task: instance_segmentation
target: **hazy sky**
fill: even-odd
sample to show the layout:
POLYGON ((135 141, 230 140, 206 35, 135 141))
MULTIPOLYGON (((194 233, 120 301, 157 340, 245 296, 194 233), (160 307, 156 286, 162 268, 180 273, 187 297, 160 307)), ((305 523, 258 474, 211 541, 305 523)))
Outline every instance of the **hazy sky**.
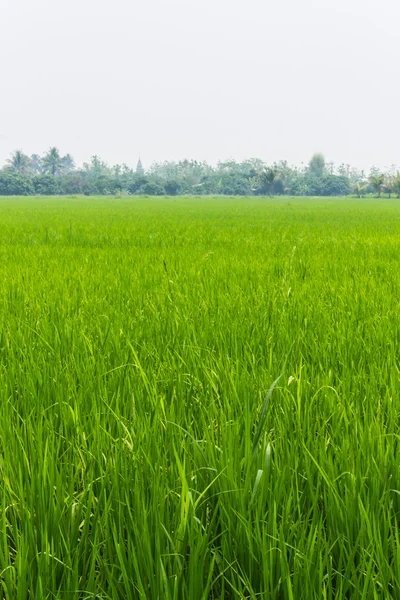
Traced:
POLYGON ((399 73, 399 44, 400 0, 180 0, 0 0, 0 165, 14 149, 42 153, 53 144, 63 153, 70 152, 79 164, 96 153, 109 162, 135 165, 140 151, 145 167, 155 160, 193 158, 215 162, 219 159, 259 157, 270 162, 284 158, 295 164, 307 161, 313 152, 322 151, 328 160, 362 166, 400 164, 399 131, 400 92, 399 73))

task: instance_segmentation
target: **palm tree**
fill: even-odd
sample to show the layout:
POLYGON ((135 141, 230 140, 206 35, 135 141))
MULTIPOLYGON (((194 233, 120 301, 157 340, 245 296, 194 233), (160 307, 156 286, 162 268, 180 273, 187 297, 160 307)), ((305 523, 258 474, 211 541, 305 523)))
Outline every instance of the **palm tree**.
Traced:
POLYGON ((43 158, 42 163, 43 172, 54 176, 60 174, 62 170, 62 159, 60 155, 59 150, 55 147, 51 147, 43 158))
POLYGON ((259 179, 258 181, 257 177, 250 177, 249 180, 249 184, 252 192, 255 193, 258 189, 259 179))
POLYGON ((268 195, 272 195, 273 186, 279 178, 279 173, 275 168, 271 167, 265 167, 258 176, 262 184, 267 186, 268 191, 268 195))
POLYGON ((396 193, 397 198, 400 198, 400 171, 397 171, 396 175, 393 177, 392 181, 393 193, 396 193))
POLYGON ((369 182, 372 187, 379 197, 381 197, 382 190, 384 182, 384 175, 382 174, 374 174, 376 175, 371 175, 369 178, 369 182))
POLYGON ((7 160, 7 162, 9 169, 21 175, 26 175, 29 171, 30 164, 30 160, 28 156, 24 154, 21 150, 17 150, 12 154, 11 158, 7 160))
POLYGON ((42 161, 41 157, 37 154, 32 154, 30 158, 30 170, 31 170, 33 174, 37 175, 42 173, 42 161))
POLYGON ((362 198, 364 194, 368 187, 368 184, 363 184, 359 182, 358 182, 353 185, 353 187, 354 191, 358 198, 362 198))
POLYGON ((62 171, 62 173, 69 173, 75 169, 75 162, 72 156, 69 153, 64 156, 61 159, 60 171, 62 171))
POLYGON ((400 198, 400 171, 397 171, 396 175, 393 175, 391 179, 391 185, 393 194, 396 194, 397 198, 400 198))
POLYGON ((389 198, 391 198, 391 195, 394 191, 394 177, 391 175, 387 175, 384 180, 383 189, 384 193, 387 193, 389 198))

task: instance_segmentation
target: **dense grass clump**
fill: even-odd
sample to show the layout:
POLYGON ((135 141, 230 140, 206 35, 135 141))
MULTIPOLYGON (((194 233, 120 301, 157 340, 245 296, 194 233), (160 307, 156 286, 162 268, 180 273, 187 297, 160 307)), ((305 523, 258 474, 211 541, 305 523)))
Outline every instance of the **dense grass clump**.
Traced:
POLYGON ((58 199, 0 200, 0 582, 4 599, 148 599, 193 600, 250 598, 293 600, 400 598, 399 344, 400 336, 400 205, 397 201, 292 199, 58 199))

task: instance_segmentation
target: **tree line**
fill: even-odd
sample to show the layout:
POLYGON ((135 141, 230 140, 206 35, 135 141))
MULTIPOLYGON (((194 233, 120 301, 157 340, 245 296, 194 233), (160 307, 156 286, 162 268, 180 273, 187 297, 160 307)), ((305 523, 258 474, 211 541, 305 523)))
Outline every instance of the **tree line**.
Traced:
POLYGON ((71 154, 62 156, 57 148, 53 146, 42 156, 35 154, 29 156, 18 150, 13 153, 0 171, 0 195, 104 195, 127 194, 169 196, 189 194, 204 195, 214 194, 233 195, 343 196, 354 194, 361 197, 367 194, 400 196, 400 173, 394 166, 384 173, 373 167, 368 174, 344 164, 337 166, 327 162, 321 153, 314 154, 308 163, 298 167, 290 165, 284 160, 269 165, 259 159, 251 159, 240 162, 232 160, 220 162, 215 166, 194 160, 154 163, 149 169, 143 170, 140 160, 135 170, 125 164, 110 166, 95 155, 89 162, 77 167, 71 154))

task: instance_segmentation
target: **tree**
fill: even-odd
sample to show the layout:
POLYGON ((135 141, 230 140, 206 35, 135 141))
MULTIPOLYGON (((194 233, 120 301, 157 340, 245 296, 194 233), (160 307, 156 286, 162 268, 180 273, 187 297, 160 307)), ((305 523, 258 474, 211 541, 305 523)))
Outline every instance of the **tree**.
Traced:
POLYGON ((21 196, 22 195, 33 195, 35 192, 31 179, 29 177, 20 175, 16 173, 4 171, 0 173, 0 196, 2 195, 6 196, 13 195, 21 196))
POLYGON ((60 186, 61 184, 61 194, 81 194, 85 192, 88 186, 85 177, 83 173, 79 171, 73 171, 61 177, 60 186))
POLYGON ((12 154, 11 158, 7 160, 8 168, 12 171, 22 176, 27 175, 29 172, 30 164, 30 160, 28 156, 24 154, 21 150, 17 150, 12 154))
POLYGON ((89 164, 88 163, 84 163, 83 167, 90 177, 98 177, 102 175, 112 175, 113 171, 107 164, 107 163, 101 160, 99 156, 93 155, 89 164))
POLYGON ((340 176, 349 177, 350 175, 351 168, 349 164, 345 164, 343 163, 337 168, 337 172, 340 176))
POLYGON ((384 177, 383 188, 383 192, 388 194, 388 197, 391 198, 391 195, 394 191, 394 179, 393 175, 389 174, 388 174, 384 177))
POLYGON ((398 170, 396 174, 393 178, 392 182, 393 188, 393 192, 396 193, 397 198, 400 198, 400 173, 398 170))
POLYGON ((252 194, 254 194, 258 191, 259 181, 257 177, 250 177, 249 179, 249 183, 252 194))
POLYGON ((165 189, 163 186, 156 182, 150 181, 140 188, 139 193, 146 195, 160 196, 165 195, 165 189))
POLYGON ((271 167, 265 167, 258 176, 262 184, 267 187, 268 195, 272 195, 273 187, 279 177, 279 173, 275 168, 271 167))
POLYGON ((63 174, 67 174, 75 170, 75 162, 72 156, 68 153, 63 157, 61 159, 61 166, 60 170, 63 174))
POLYGON ((175 180, 177 179, 171 179, 173 180, 168 180, 164 185, 165 190, 167 194, 171 196, 175 196, 178 194, 180 187, 179 181, 175 180))
POLYGON ((269 165, 258 159, 251 159, 240 162, 230 159, 220 162, 215 166, 194 160, 175 162, 154 163, 145 173, 137 173, 125 163, 111 167, 98 156, 92 156, 90 161, 77 169, 71 154, 61 155, 57 148, 53 147, 41 158, 37 153, 29 157, 19 150, 12 154, 0 174, 4 173, 15 177, 3 179, 2 188, 4 194, 16 193, 19 188, 21 194, 39 193, 44 194, 66 194, 73 193, 96 194, 111 194, 118 193, 158 195, 196 194, 248 195, 277 194, 303 196, 344 196, 353 193, 361 198, 367 192, 376 192, 378 196, 396 194, 400 199, 400 171, 393 165, 383 173, 376 167, 372 167, 368 175, 345 164, 336 167, 333 163, 326 164, 322 153, 314 154, 309 162, 298 167, 291 166, 284 159, 269 165))
POLYGON ((369 180, 369 182, 374 191, 376 192, 378 197, 381 197, 382 190, 384 182, 384 176, 381 172, 380 174, 374 174, 370 175, 369 180))
POLYGON ((42 161, 41 157, 37 154, 33 154, 30 158, 30 170, 34 175, 38 175, 42 173, 42 161))
POLYGON ((346 176, 334 175, 328 172, 325 172, 322 177, 311 176, 308 172, 303 177, 308 195, 317 196, 343 196, 347 195, 351 192, 351 188, 349 180, 346 176))
POLYGON ((357 182, 353 184, 353 189, 358 198, 362 198, 364 194, 364 193, 368 188, 368 184, 363 184, 359 182, 357 182))
POLYGON ((56 195, 61 193, 61 189, 59 183, 59 178, 49 174, 44 174, 33 177, 33 183, 36 194, 41 195, 56 195))
POLYGON ((251 189, 249 179, 240 175, 239 173, 231 172, 232 173, 227 173, 221 178, 220 183, 220 193, 227 195, 248 195, 251 193, 251 189))
POLYGON ((137 174, 135 173, 131 180, 128 184, 127 189, 128 190, 130 194, 135 194, 140 192, 138 191, 142 191, 143 186, 145 186, 148 182, 149 181, 147 176, 142 174, 137 174))
POLYGON ((320 177, 324 174, 325 168, 325 159, 322 153, 315 153, 312 157, 309 163, 308 170, 310 174, 316 177, 320 177))
POLYGON ((62 159, 60 155, 59 150, 55 147, 51 147, 42 160, 42 166, 44 174, 49 174, 53 176, 60 175, 62 171, 62 159))

